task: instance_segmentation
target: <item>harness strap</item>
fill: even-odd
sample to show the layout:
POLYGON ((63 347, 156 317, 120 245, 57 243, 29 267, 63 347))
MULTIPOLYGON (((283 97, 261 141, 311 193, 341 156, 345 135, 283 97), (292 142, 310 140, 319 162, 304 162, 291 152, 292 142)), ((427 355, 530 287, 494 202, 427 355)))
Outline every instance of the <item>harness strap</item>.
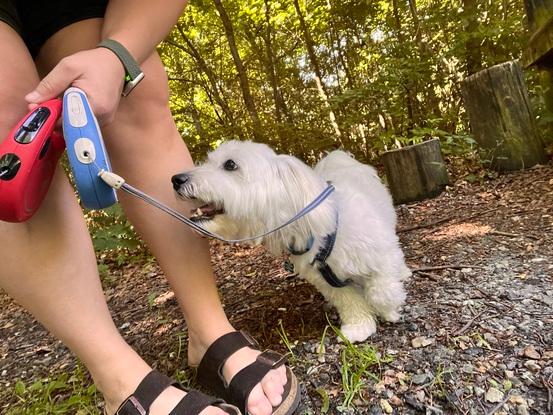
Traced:
POLYGON ((332 252, 336 241, 337 232, 339 224, 339 215, 337 211, 336 218, 335 231, 329 234, 324 237, 322 246, 317 253, 310 265, 315 265, 322 276, 328 284, 336 288, 341 288, 348 285, 353 281, 349 279, 342 281, 338 278, 330 266, 326 261, 332 252))

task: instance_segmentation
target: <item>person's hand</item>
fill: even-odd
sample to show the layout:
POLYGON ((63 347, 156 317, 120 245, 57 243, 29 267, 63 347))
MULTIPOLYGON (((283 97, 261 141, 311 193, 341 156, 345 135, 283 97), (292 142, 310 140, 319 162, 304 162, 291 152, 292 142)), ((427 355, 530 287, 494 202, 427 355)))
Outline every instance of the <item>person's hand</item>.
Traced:
POLYGON ((86 93, 99 123, 104 125, 113 121, 122 91, 125 73, 123 65, 114 53, 105 48, 97 48, 79 52, 62 59, 38 85, 33 91, 24 97, 29 104, 30 109, 47 100, 61 95, 70 86, 78 87, 86 93))

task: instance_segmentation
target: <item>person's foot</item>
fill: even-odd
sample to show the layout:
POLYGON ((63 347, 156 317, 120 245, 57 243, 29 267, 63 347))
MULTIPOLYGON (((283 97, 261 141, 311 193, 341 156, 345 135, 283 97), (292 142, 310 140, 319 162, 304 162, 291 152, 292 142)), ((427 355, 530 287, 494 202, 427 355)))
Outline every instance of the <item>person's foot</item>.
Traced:
MULTIPOLYGON (((109 385, 105 384, 102 385, 98 384, 98 388, 104 396, 106 413, 109 415, 115 414, 122 402, 135 391, 137 387, 151 369, 145 362, 141 361, 123 371, 115 371, 112 373, 118 373, 117 380, 115 376, 109 380, 109 385)), ((152 404, 148 413, 150 415, 167 415, 180 401, 187 393, 175 387, 170 386, 159 395, 152 404)), ((204 415, 228 415, 228 413, 216 407, 208 407, 199 414, 204 415)))
MULTIPOLYGON (((170 387, 160 394, 152 404, 148 413, 150 415, 168 415, 171 411, 186 394, 185 392, 174 387, 170 387)), ((228 413, 216 407, 208 407, 201 412, 200 415, 228 415, 228 413)), ((110 415, 115 413, 116 410, 126 397, 117 404, 110 405, 106 398, 106 413, 110 415)))
MULTIPOLYGON (((252 415, 271 415, 274 407, 281 404, 285 386, 287 382, 286 367, 283 365, 268 372, 263 378, 252 390, 248 398, 247 405, 248 413, 252 415)), ((223 375, 228 384, 233 377, 244 368, 254 362, 261 352, 248 347, 244 347, 230 356, 223 367, 223 375)), ((188 351, 188 364, 193 367, 198 365, 209 346, 190 339, 188 351)))

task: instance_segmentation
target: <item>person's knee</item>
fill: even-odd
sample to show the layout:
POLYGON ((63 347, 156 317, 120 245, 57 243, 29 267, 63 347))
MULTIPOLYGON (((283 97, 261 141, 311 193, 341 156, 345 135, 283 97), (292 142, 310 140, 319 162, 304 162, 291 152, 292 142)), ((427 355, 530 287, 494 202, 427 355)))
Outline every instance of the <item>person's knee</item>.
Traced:
POLYGON ((114 123, 118 127, 128 129, 130 128, 142 131, 159 128, 160 123, 168 122, 171 118, 171 114, 169 108, 169 97, 168 78, 164 68, 158 55, 154 52, 144 63, 142 68, 144 72, 145 76, 141 83, 131 92, 129 96, 122 98, 114 123))

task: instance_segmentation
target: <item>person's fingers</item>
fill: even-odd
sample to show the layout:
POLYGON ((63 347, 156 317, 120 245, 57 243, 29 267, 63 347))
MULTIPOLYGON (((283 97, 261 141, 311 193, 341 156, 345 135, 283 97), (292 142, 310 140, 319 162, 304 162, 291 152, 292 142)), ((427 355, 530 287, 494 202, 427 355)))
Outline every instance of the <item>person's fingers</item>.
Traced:
POLYGON ((25 100, 31 104, 37 104, 61 95, 71 84, 76 79, 81 75, 77 67, 73 64, 71 59, 64 58, 53 68, 51 72, 42 79, 35 89, 25 96, 25 100))

